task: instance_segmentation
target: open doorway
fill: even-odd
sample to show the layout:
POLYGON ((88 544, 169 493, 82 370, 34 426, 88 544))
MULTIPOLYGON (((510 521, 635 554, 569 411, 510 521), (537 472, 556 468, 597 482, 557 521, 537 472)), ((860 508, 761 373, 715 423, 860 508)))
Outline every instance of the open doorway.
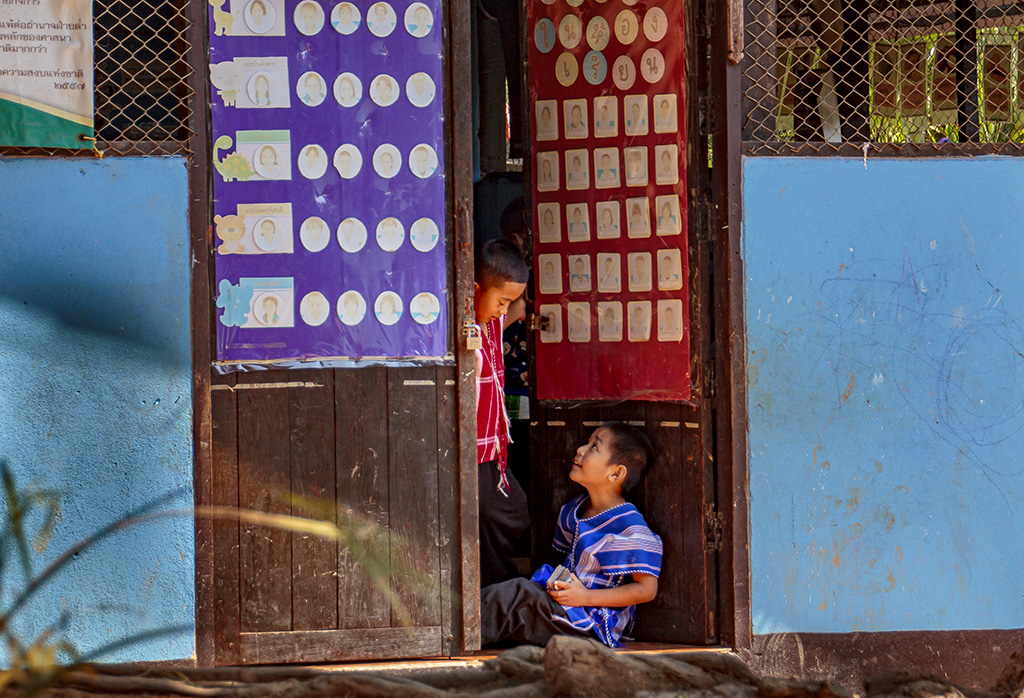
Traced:
MULTIPOLYGON (((288 369, 268 365, 265 372, 198 375, 196 391, 206 408, 197 410, 199 503, 288 513, 294 497, 320 496, 373 519, 394 536, 396 554, 409 541, 416 552, 407 562, 431 577, 430 598, 409 601, 413 628, 405 627, 396 607, 375 589, 341 546, 291 535, 270 535, 259 526, 219 520, 201 531, 197 567, 200 646, 206 647, 205 663, 280 663, 445 655, 479 646, 479 624, 474 471, 465 465, 473 444, 473 361, 460 332, 473 313, 468 174, 477 170, 475 218, 478 243, 498 235, 501 211, 522 195, 525 225, 536 228, 529 98, 513 106, 514 83, 501 75, 496 109, 480 109, 482 85, 463 65, 462 52, 471 45, 474 65, 500 48, 500 64, 506 65, 503 36, 479 32, 487 17, 476 2, 449 6, 450 34, 444 49, 452 87, 445 123, 451 128, 445 217, 447 292, 452 301, 451 347, 454 359, 437 366, 388 364, 354 367, 288 369), (479 145, 472 169, 462 140, 469 131, 496 145, 487 158, 479 145), (475 128, 467 128, 468 86, 474 86, 475 128), (474 41, 462 41, 468 23, 478 30, 474 41), (475 20, 464 21, 472 6, 475 20)), ((525 572, 548 560, 556 512, 572 493, 566 473, 569 455, 603 419, 617 419, 643 424, 660 455, 634 500, 667 545, 659 597, 638 612, 638 640, 705 645, 720 642, 717 573, 714 446, 709 367, 711 328, 709 247, 699 211, 706 187, 708 152, 698 136, 696 101, 677 102, 678 125, 693 136, 678 152, 679 173, 684 173, 688 221, 677 234, 690 270, 680 290, 690 316, 678 357, 688 377, 689 399, 656 401, 625 392, 600 399, 537 400, 537 381, 528 381, 529 412, 518 413, 512 468, 529 490, 534 525, 520 552, 525 572)), ((706 90, 696 58, 706 53, 693 24, 696 7, 680 8, 686 24, 686 95, 706 90)), ((207 307, 193 340, 208 358, 218 319, 210 314, 210 289, 215 287, 214 264, 194 289, 195 304, 207 307)), ((536 372, 537 329, 527 330, 527 379, 536 372)), ((638 17, 657 7, 653 2, 618 0, 617 13, 628 7, 638 17)), ((215 256, 209 235, 197 237, 196 258, 209 261, 215 256)), ((543 6, 569 14, 591 10, 572 0, 543 6)), ((197 217, 204 232, 214 211, 212 199, 197 217)), ((406 133, 409 125, 400 119, 394 133, 406 133)), ((518 44, 534 34, 519 28, 518 44)), ((512 57, 513 68, 522 65, 521 53, 512 57)), ((515 11, 513 26, 526 20, 515 11)), ((622 355, 635 351, 623 341, 622 355)), ((593 7, 613 7, 612 0, 593 7)))
MULTIPOLYGON (((717 510, 711 356, 711 249, 704 231, 710 167, 706 137, 701 139, 696 95, 707 90, 707 47, 703 32, 696 31, 698 4, 667 8, 665 3, 611 2, 586 6, 571 2, 542 16, 514 1, 479 0, 473 7, 475 241, 478 246, 502 235, 502 223, 523 229, 522 250, 537 272, 542 237, 544 206, 551 206, 561 234, 581 246, 570 259, 596 264, 601 252, 590 243, 601 237, 598 206, 614 200, 597 179, 610 176, 599 159, 602 154, 616 155, 614 181, 630 200, 648 197, 648 235, 658 250, 679 250, 683 278, 678 289, 689 320, 674 354, 687 378, 688 395, 682 398, 666 389, 667 400, 623 385, 618 393, 604 385, 600 399, 558 394, 539 383, 551 379, 552 371, 537 371, 540 335, 551 331, 540 310, 541 302, 566 308, 574 299, 572 270, 560 266, 557 293, 533 279, 528 286, 528 318, 505 332, 507 391, 513 438, 508 463, 529 496, 532 530, 519 549, 521 571, 526 573, 552 558, 551 542, 560 507, 579 492, 567 476, 573 452, 603 420, 618 420, 644 427, 657 453, 645 481, 630 498, 665 542, 665 557, 656 600, 639 608, 635 638, 642 641, 710 646, 720 642, 717 551, 721 540, 717 510), (575 94, 572 80, 552 85, 562 96, 552 102, 557 137, 540 134, 542 78, 529 72, 538 52, 551 55, 559 67, 565 55, 604 61, 606 74, 589 78, 583 96, 575 94), (672 99, 672 118, 657 114, 656 100, 670 92, 648 72, 660 67, 639 44, 666 36, 656 24, 669 18, 682 24, 678 100, 672 99), (565 151, 537 140, 568 140, 573 153, 582 151, 589 178, 587 186, 567 192, 560 208, 547 203, 552 197, 538 196, 541 159, 555 151, 555 190, 569 188, 571 161, 565 151), (669 189, 659 177, 657 158, 665 154, 681 180, 678 240, 663 237, 655 201, 669 189), (628 85, 614 80, 615 54, 632 57, 635 73, 628 85), (627 155, 644 151, 644 179, 627 182, 627 155), (644 136, 667 132, 670 122, 682 133, 677 151, 644 136), (584 239, 573 240, 570 207, 596 229, 584 239), (627 125, 627 106, 642 104, 651 126, 627 125), (609 130, 608 107, 613 107, 621 124, 609 130)), ((567 347, 566 370, 601 372, 617 360, 643 372, 643 354, 621 326, 619 340, 603 345, 600 355, 588 353, 585 341, 567 347)), ((595 267, 591 305, 619 305, 620 319, 630 306, 644 304, 626 281, 621 295, 598 292, 595 267)), ((614 212, 628 240, 635 238, 625 209, 614 212)), ((594 342, 604 330, 600 318, 592 314, 594 342)), ((569 326, 558 329, 559 341, 568 341, 569 326)), ((646 321, 662 308, 655 299, 646 321)), ((626 248, 614 258, 626 266, 626 248)))

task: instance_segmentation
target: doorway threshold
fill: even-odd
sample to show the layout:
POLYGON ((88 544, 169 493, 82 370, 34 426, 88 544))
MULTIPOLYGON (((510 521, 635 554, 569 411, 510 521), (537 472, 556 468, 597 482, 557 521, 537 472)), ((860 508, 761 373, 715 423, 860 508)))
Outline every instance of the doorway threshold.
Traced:
MULTIPOLYGON (((326 664, 304 665, 308 668, 326 671, 349 672, 380 672, 395 673, 418 672, 426 670, 447 670, 482 667, 485 661, 495 658, 508 648, 480 650, 463 655, 447 657, 413 658, 402 660, 357 661, 326 664)), ((732 653, 732 648, 721 646, 701 646, 664 643, 630 641, 625 643, 625 647, 612 650, 618 653, 627 655, 678 654, 701 652, 732 653)))

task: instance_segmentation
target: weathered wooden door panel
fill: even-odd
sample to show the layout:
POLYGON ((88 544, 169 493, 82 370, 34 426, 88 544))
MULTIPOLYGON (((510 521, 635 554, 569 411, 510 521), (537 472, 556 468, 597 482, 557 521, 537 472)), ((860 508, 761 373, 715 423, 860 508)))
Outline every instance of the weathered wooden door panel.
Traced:
POLYGON ((436 401, 439 504, 438 511, 438 531, 440 556, 439 587, 440 620, 443 631, 442 644, 448 654, 479 647, 478 641, 471 647, 466 644, 466 635, 479 632, 478 598, 467 599, 464 589, 475 588, 476 575, 463 573, 467 569, 478 570, 478 560, 466 560, 465 546, 476 547, 476 518, 464 515, 463 507, 472 506, 474 513, 476 504, 475 479, 472 484, 472 497, 467 497, 457 455, 459 451, 459 409, 456 391, 458 373, 456 367, 438 367, 436 371, 436 401), (473 615, 472 622, 466 622, 466 615, 473 615), (472 540, 467 540, 466 531, 471 532, 472 540))
POLYGON ((215 619, 219 663, 300 662, 438 655, 449 649, 459 615, 451 613, 453 569, 459 561, 459 538, 446 533, 456 522, 442 522, 442 510, 450 517, 459 510, 457 478, 455 372, 454 368, 374 368, 310 371, 271 371, 218 378, 213 392, 215 503, 265 512, 320 517, 336 506, 339 512, 380 526, 389 542, 390 584, 401 604, 393 604, 371 580, 350 548, 315 536, 252 523, 219 522, 215 528, 215 619))
MULTIPOLYGON (((336 486, 334 448, 336 431, 334 389, 334 372, 298 371, 290 373, 290 381, 322 384, 323 388, 312 389, 289 389, 289 415, 291 446, 291 490, 293 514, 315 517, 321 512, 320 504, 336 501, 336 486)), ((338 547, 334 542, 308 535, 292 534, 292 627, 299 631, 338 628, 338 547)))
MULTIPOLYGON (((338 371, 335 398, 337 414, 348 416, 337 420, 338 434, 336 445, 338 502, 342 510, 349 508, 366 516, 383 528, 389 528, 389 515, 387 370, 383 367, 369 367, 358 371, 338 371)), ((374 586, 351 552, 340 546, 338 568, 339 589, 338 608, 341 627, 352 628, 390 627, 391 609, 384 593, 374 586)))
MULTIPOLYGON (((230 519, 214 518, 211 524, 212 534, 213 641, 214 661, 221 664, 234 664, 238 662, 239 608, 239 525, 230 519)), ((211 505, 216 507, 237 508, 239 504, 237 412, 238 402, 234 389, 237 375, 216 376, 211 391, 211 505)))
POLYGON ((714 598, 716 557, 705 545, 706 506, 714 499, 711 464, 708 449, 710 440, 705 438, 699 410, 690 406, 648 402, 646 406, 646 430, 652 441, 657 457, 646 478, 642 493, 643 511, 653 529, 661 533, 665 548, 664 573, 659 580, 658 598, 638 609, 636 637, 691 644, 710 644, 718 641, 714 598))
MULTIPOLYGON (((274 514, 290 514, 290 468, 289 391, 287 387, 254 387, 240 392, 238 398, 238 452, 239 508, 274 514)), ((239 535, 240 593, 241 604, 240 627, 241 632, 279 631, 292 629, 291 588, 292 574, 291 536, 287 531, 243 522, 239 535)), ((249 386, 268 386, 280 383, 280 375, 272 372, 254 374, 247 382, 249 386)))
MULTIPOLYGON (((436 402, 436 372, 432 369, 398 368, 388 370, 389 447, 388 452, 390 495, 389 505, 392 537, 392 573, 393 585, 414 626, 434 626, 440 623, 438 587, 440 578, 438 488, 438 464, 436 402)), ((391 622, 396 625, 402 622, 398 609, 392 607, 391 622)))

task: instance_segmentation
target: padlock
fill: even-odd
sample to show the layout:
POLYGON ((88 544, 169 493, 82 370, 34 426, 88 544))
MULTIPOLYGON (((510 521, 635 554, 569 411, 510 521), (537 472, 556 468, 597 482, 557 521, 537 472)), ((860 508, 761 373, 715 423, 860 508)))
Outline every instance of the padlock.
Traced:
POLYGON ((468 322, 464 324, 463 332, 466 337, 466 348, 471 351, 481 350, 483 346, 481 329, 479 325, 468 322))

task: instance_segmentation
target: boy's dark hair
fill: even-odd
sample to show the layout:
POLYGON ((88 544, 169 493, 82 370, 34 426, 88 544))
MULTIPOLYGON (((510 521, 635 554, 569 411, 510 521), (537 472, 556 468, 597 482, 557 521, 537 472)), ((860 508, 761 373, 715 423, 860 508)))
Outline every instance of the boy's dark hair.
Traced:
POLYGON ((602 426, 613 434, 612 442, 609 447, 611 454, 611 463, 623 465, 627 470, 627 475, 621 489, 622 494, 630 492, 642 479, 653 457, 653 448, 647 435, 640 429, 624 422, 613 422, 605 422, 602 426))
POLYGON ((475 281, 483 288, 493 288, 498 287, 507 282, 522 283, 528 283, 530 269, 513 243, 504 239, 497 239, 487 242, 477 253, 475 259, 475 281))

